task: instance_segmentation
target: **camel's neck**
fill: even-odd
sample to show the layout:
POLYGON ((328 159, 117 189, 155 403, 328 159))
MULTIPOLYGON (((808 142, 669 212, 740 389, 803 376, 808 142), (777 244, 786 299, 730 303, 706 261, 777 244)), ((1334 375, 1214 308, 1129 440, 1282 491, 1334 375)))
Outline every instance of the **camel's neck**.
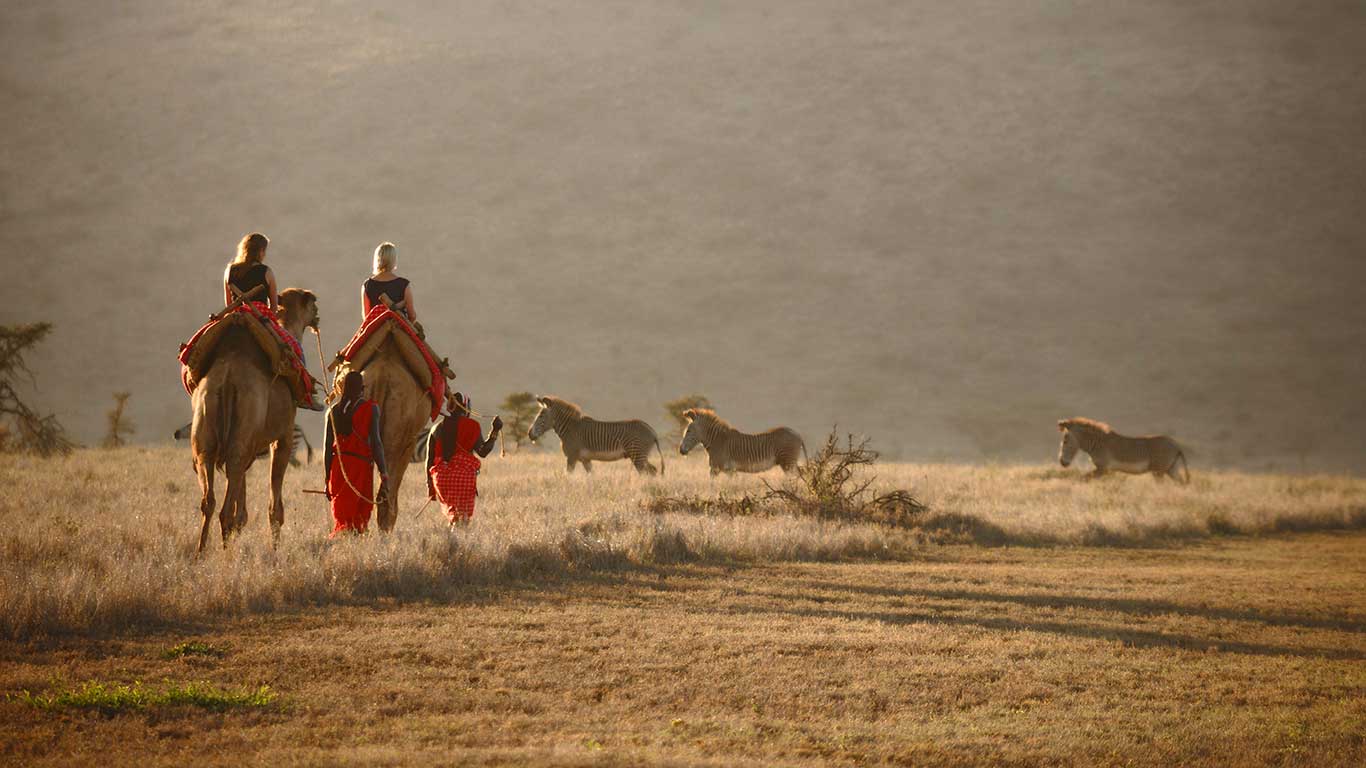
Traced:
POLYGON ((281 317, 281 325, 297 340, 302 340, 304 331, 306 327, 302 317, 291 317, 288 312, 281 317))

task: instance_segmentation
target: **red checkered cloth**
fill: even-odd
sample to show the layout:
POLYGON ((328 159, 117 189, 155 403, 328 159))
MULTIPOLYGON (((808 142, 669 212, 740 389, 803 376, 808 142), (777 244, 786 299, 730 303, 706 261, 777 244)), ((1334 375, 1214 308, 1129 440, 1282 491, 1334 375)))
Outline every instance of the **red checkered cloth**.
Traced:
POLYGON ((437 500, 451 523, 467 521, 473 517, 477 492, 477 475, 481 466, 480 460, 472 454, 456 450, 448 461, 437 458, 431 469, 431 475, 436 491, 437 500))
MULTIPOLYGON (((231 314, 242 313, 250 314, 263 323, 284 346, 292 352, 292 358, 288 359, 300 380, 295 390, 306 394, 298 399, 301 405, 309 405, 310 399, 306 393, 311 393, 314 387, 314 380, 303 364, 303 351, 299 342, 280 323, 277 316, 269 310, 269 306, 262 302, 246 302, 233 309, 231 314)), ((201 338, 218 321, 211 321, 200 328, 189 341, 181 345, 178 358, 182 366, 182 382, 188 394, 194 394, 191 382, 193 375, 187 364, 194 348, 201 338)))
POLYGON ((350 361, 355 353, 365 342, 373 332, 387 322, 394 322, 408 334, 421 352, 432 374, 432 382, 427 391, 432 402, 431 419, 437 418, 445 400, 446 381, 443 367, 435 360, 427 346, 404 316, 381 304, 375 304, 367 314, 360 327, 349 342, 338 354, 343 360, 350 361))

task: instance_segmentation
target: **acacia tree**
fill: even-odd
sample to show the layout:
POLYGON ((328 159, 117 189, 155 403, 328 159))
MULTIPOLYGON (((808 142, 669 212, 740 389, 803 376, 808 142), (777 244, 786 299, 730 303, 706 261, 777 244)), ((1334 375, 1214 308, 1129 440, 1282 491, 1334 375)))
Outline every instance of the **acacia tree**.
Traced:
POLYGON ((52 328, 50 322, 14 325, 0 325, 0 423, 4 436, 4 449, 30 451, 44 456, 69 453, 75 446, 53 414, 40 415, 20 398, 15 387, 16 379, 22 374, 32 382, 33 376, 24 359, 24 355, 49 334, 52 328))
POLYGON ((136 432, 136 427, 126 415, 126 404, 132 393, 124 391, 114 393, 115 406, 107 414, 108 431, 102 445, 107 448, 116 448, 126 444, 126 437, 136 432))
POLYGON ((675 429, 665 437, 675 443, 680 443, 687 425, 687 420, 683 414, 688 410, 698 408, 713 408, 712 404, 707 397, 697 394, 691 394, 665 403, 664 408, 675 425, 675 429))
POLYGON ((527 434, 539 410, 539 405, 534 394, 529 392, 516 392, 508 395, 499 406, 505 422, 505 435, 511 435, 504 438, 504 444, 510 438, 513 442, 518 451, 524 443, 529 441, 527 434))

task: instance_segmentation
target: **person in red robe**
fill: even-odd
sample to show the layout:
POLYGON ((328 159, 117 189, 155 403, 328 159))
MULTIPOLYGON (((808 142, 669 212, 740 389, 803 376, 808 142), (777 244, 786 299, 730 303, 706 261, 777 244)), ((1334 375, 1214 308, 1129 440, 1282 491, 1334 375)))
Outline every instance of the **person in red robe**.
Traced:
POLYGON ((470 402, 457 392, 447 399, 448 414, 430 432, 426 451, 429 499, 438 501, 452 526, 469 522, 473 517, 477 492, 477 475, 481 466, 481 458, 486 458, 496 442, 502 427, 501 419, 495 416, 488 439, 483 438, 480 423, 470 416, 470 402))
POLYGON ((388 488, 387 471, 379 429, 380 410, 376 402, 364 398, 364 376, 358 371, 350 371, 343 377, 341 398, 327 413, 325 432, 325 484, 335 524, 331 537, 344 533, 365 533, 374 505, 385 497, 388 488), (378 497, 374 491, 373 475, 376 467, 381 481, 378 497))

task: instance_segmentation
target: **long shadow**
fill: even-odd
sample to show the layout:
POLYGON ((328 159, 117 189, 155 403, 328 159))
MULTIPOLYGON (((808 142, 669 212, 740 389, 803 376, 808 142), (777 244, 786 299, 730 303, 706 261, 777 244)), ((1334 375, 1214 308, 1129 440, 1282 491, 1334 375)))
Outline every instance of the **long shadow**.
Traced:
POLYGON ((997 618, 972 618, 909 612, 875 612, 796 608, 788 609, 763 607, 728 606, 715 609, 732 615, 765 614, 822 619, 865 620, 897 625, 932 624, 970 627, 1001 631, 1033 631, 1089 639, 1117 641, 1131 647, 1176 649, 1192 651, 1214 651, 1261 656, 1286 656, 1358 661, 1366 659, 1366 654, 1358 650, 1335 648, 1301 647, 1221 640, 1141 630, 1121 629, 1045 621, 1021 621, 997 618))
POLYGON ((910 589, 842 584, 808 579, 798 585, 816 590, 845 591, 859 594, 892 597, 921 597, 933 599, 1004 603, 1055 609, 1076 608, 1116 612, 1145 617, 1164 614, 1173 614, 1211 619, 1257 622, 1275 626, 1297 626, 1306 628, 1338 630, 1366 634, 1366 624, 1343 618, 1326 618, 1294 613, 1268 613, 1247 609, 1194 606, 1163 600, 1140 598, 1102 598, 1060 594, 1016 594, 954 589, 910 589))

